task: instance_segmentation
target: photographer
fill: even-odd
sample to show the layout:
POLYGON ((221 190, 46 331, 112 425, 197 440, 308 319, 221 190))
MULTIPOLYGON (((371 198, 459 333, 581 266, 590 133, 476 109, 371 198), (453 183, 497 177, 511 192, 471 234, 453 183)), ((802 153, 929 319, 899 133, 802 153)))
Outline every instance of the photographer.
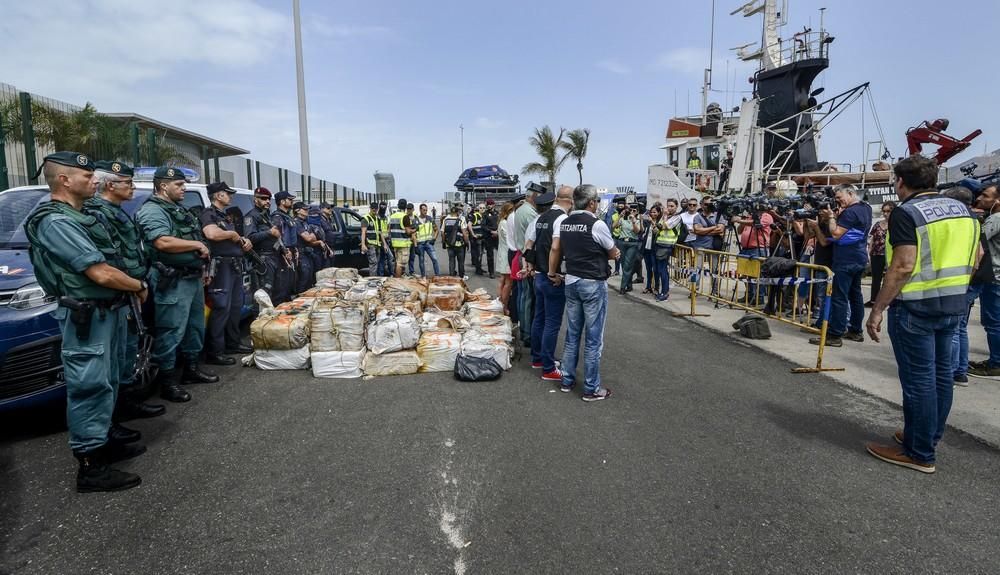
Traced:
MULTIPOLYGON (((868 262, 867 244, 866 240, 872 221, 871 207, 858 198, 856 187, 849 185, 842 185, 835 190, 835 198, 840 210, 838 215, 827 206, 820 210, 819 221, 826 221, 830 228, 833 247, 832 270, 834 274, 831 313, 826 341, 826 345, 838 347, 842 345, 842 338, 863 343, 864 300, 861 289, 861 280, 868 262), (848 326, 848 313, 850 317, 848 326)), ((811 338, 810 343, 819 345, 819 338, 811 338)))
MULTIPOLYGON (((714 201, 711 197, 704 197, 702 201, 702 208, 695 218, 693 224, 693 230, 696 237, 692 243, 692 247, 699 249, 705 249, 715 251, 725 251, 725 240, 726 220, 717 211, 714 201)), ((705 257, 709 265, 709 270, 712 276, 711 285, 711 295, 718 295, 718 280, 717 275, 719 270, 720 256, 716 254, 709 254, 705 256, 699 253, 699 261, 696 266, 700 269, 704 266, 701 258, 705 257)))
POLYGON ((619 240, 622 263, 622 278, 620 290, 621 294, 632 291, 632 279, 634 272, 634 267, 639 251, 639 236, 642 231, 642 224, 637 206, 633 205, 618 218, 615 223, 616 228, 619 232, 619 240))
MULTIPOLYGON (((738 256, 746 258, 766 258, 769 254, 771 239, 771 228, 774 222, 772 215, 766 211, 759 211, 755 208, 751 211, 746 211, 739 217, 735 217, 731 220, 736 225, 740 243, 740 250, 738 256)), ((761 305, 761 285, 751 279, 747 284, 746 298, 749 302, 753 298, 753 305, 761 305)))

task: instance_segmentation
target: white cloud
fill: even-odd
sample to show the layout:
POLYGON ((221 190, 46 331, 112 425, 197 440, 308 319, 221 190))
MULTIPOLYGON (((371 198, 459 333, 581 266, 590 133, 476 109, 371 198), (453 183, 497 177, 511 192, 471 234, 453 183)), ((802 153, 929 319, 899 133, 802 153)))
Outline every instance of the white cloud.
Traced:
POLYGON ((253 66, 272 56, 275 51, 291 34, 291 21, 287 15, 251 1, 235 0, 175 0, 162 9, 151 3, 116 0, 96 0, 65 3, 54 0, 11 3, 4 7, 4 17, 0 23, 0 35, 10 46, 28 46, 14 58, 6 58, 0 65, 0 76, 22 89, 59 96, 71 88, 74 94, 87 94, 89 100, 99 100, 105 95, 152 78, 183 77, 185 65, 205 65, 241 68, 253 66))
POLYGON ((595 64, 597 68, 619 75, 627 75, 631 73, 631 69, 627 66, 614 58, 606 58, 600 60, 595 64))
POLYGON ((664 53, 660 54, 656 62, 657 66, 687 74, 692 74, 699 73, 708 66, 709 60, 709 52, 705 49, 686 47, 684 48, 677 48, 664 53))
POLYGON ((495 120, 485 117, 479 117, 474 121, 474 125, 478 128, 485 129, 496 129, 503 126, 503 122, 499 120, 495 120))

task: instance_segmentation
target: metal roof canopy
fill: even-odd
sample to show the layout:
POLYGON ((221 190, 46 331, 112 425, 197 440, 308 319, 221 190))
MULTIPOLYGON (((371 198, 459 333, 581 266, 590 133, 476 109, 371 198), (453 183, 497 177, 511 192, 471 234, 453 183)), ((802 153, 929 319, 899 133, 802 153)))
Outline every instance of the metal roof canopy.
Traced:
MULTIPOLYGON (((250 154, 250 151, 186 130, 134 113, 109 113, 104 115, 108 117, 125 121, 129 123, 134 122, 142 127, 165 131, 169 134, 208 150, 217 152, 207 158, 233 156, 250 154)), ((203 160, 207 157, 199 157, 203 160)))

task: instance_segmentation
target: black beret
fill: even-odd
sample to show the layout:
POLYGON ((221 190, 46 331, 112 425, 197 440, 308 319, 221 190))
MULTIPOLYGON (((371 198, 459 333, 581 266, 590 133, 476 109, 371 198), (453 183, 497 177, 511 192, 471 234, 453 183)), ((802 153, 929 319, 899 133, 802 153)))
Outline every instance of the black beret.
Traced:
POLYGON ((163 180, 186 180, 185 174, 178 168, 167 166, 161 166, 154 172, 154 179, 163 180))
POLYGON ((124 177, 134 177, 134 172, 133 168, 121 162, 115 161, 99 161, 95 163, 95 170, 98 171, 107 172, 124 177))
POLYGON ((45 163, 50 162, 70 167, 86 170, 91 172, 95 170, 95 165, 89 157, 81 153, 69 151, 62 151, 45 156, 41 164, 35 174, 35 178, 41 173, 45 163))

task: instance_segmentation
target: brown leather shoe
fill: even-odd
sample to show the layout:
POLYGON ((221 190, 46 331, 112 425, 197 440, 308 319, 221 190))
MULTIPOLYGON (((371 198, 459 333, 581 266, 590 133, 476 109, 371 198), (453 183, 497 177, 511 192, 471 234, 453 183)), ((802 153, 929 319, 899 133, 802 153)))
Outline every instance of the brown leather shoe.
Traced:
POLYGON ((904 431, 901 429, 897 429, 893 434, 893 439, 897 444, 902 445, 904 438, 904 431))
POLYGON ((918 462, 909 457, 898 447, 869 442, 866 445, 867 452, 879 459, 886 462, 930 474, 936 471, 935 465, 931 463, 918 462))

